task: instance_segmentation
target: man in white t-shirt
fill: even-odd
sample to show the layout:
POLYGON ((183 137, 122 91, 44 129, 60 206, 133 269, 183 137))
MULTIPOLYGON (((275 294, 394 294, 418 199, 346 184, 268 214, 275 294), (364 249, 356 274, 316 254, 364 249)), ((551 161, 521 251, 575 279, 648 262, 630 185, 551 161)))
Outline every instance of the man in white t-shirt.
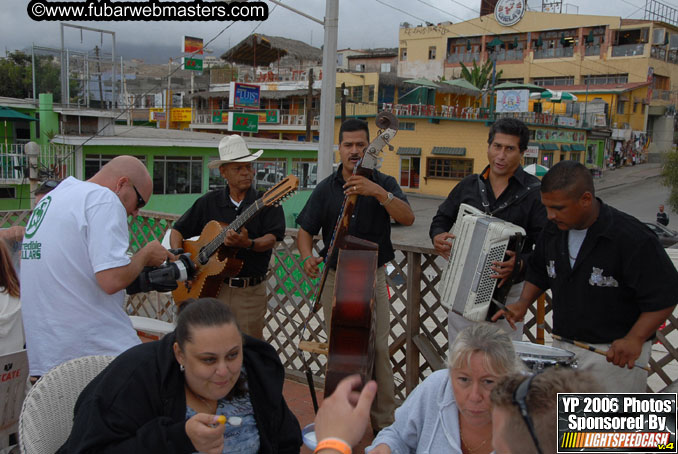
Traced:
POLYGON ((152 194, 152 181, 144 164, 133 156, 121 156, 113 159, 90 179, 84 182, 71 177, 65 180, 36 206, 27 224, 22 247, 21 282, 21 298, 31 376, 41 376, 54 367, 70 359, 90 355, 116 355, 141 342, 123 308, 124 289, 141 273, 145 266, 160 266, 168 258, 175 258, 157 241, 150 242, 130 258, 126 253, 130 243, 126 216, 135 215, 146 203, 152 194))

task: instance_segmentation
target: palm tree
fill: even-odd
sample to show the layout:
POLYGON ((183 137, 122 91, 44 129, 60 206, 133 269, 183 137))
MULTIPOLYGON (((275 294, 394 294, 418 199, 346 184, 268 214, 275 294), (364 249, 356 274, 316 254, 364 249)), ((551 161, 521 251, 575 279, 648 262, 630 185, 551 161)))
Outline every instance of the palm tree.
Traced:
MULTIPOLYGON (((489 58, 482 66, 478 66, 476 61, 473 60, 471 70, 460 61, 461 69, 461 77, 480 89, 484 89, 491 82, 491 78, 493 63, 489 58)), ((504 70, 499 70, 495 76, 495 80, 498 80, 501 76, 504 70)))

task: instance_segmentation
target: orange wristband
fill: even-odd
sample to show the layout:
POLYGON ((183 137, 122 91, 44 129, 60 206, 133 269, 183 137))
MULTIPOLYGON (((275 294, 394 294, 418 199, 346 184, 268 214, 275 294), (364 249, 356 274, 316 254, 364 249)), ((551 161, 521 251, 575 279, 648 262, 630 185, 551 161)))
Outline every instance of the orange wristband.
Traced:
POLYGON ((318 453, 322 450, 327 449, 332 449, 337 451, 343 454, 352 454, 352 450, 350 445, 344 441, 340 439, 336 438, 325 438, 317 444, 314 454, 318 453))

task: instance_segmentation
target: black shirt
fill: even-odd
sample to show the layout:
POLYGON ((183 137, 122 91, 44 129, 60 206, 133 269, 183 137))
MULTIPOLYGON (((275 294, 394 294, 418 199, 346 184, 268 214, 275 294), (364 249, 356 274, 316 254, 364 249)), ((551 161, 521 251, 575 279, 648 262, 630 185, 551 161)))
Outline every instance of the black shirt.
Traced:
MULTIPOLYGON (((297 219, 298 225, 311 235, 317 235, 321 229, 324 246, 320 253, 321 256, 325 257, 344 199, 344 187, 345 181, 342 175, 343 164, 336 171, 319 183, 313 192, 297 219)), ((390 216, 385 208, 373 197, 358 196, 356 204, 349 226, 348 234, 378 244, 378 267, 383 265, 395 257, 390 237, 391 228, 390 221, 390 216)), ((394 178, 374 170, 371 180, 398 198, 407 203, 407 199, 394 178)), ((336 257, 328 264, 331 268, 336 268, 336 257)))
POLYGON ((646 226, 631 216, 601 202, 599 218, 589 227, 574 264, 574 269, 570 267, 567 231, 562 231, 553 223, 549 222, 543 232, 528 263, 526 280, 544 290, 551 288, 553 295, 553 332, 567 338, 592 343, 609 343, 626 335, 642 312, 653 312, 675 305, 678 301, 678 273, 656 237, 646 226))
POLYGON ((456 221, 460 205, 464 203, 484 211, 481 198, 479 185, 484 183, 491 213, 507 201, 511 201, 515 196, 524 193, 528 185, 533 189, 524 197, 510 204, 505 208, 495 213, 496 217, 524 228, 526 232, 526 239, 523 249, 523 257, 527 257, 547 221, 546 211, 541 202, 540 192, 538 189, 539 179, 527 173, 519 166, 513 176, 510 177, 508 186, 497 199, 488 179, 483 176, 487 174, 489 166, 481 173, 480 181, 476 173, 466 177, 458 183, 440 206, 432 221, 429 232, 430 239, 441 233, 448 232, 456 221))
MULTIPOLYGON (((184 215, 174 223, 173 228, 181 233, 185 239, 200 235, 204 227, 209 221, 214 220, 229 224, 249 206, 257 200, 263 193, 259 193, 251 186, 239 207, 235 206, 230 198, 229 186, 224 189, 213 190, 200 197, 184 215)), ((277 241, 283 241, 285 233, 285 222, 283 209, 279 207, 265 207, 245 224, 250 239, 255 239, 269 233, 274 235, 277 241)), ((272 250, 257 252, 239 248, 236 257, 245 261, 238 277, 257 277, 264 276, 267 272, 272 250)))
POLYGON ((668 216, 666 212, 658 212, 656 216, 657 223, 659 223, 665 226, 667 226, 669 222, 669 220, 668 216))

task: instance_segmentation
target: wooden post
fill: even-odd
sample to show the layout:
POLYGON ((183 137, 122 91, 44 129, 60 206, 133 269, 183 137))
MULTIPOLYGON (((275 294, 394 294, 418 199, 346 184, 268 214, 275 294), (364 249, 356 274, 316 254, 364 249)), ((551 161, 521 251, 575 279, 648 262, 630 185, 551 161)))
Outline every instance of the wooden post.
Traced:
POLYGON ((536 343, 543 345, 545 342, 544 337, 545 315, 545 294, 542 294, 537 300, 536 328, 536 343))
POLYGON ((405 383, 406 393, 408 394, 419 384, 419 360, 420 352, 413 339, 420 333, 421 281, 421 253, 417 252, 407 252, 407 264, 408 268, 407 279, 407 290, 406 313, 407 315, 405 360, 405 383))

